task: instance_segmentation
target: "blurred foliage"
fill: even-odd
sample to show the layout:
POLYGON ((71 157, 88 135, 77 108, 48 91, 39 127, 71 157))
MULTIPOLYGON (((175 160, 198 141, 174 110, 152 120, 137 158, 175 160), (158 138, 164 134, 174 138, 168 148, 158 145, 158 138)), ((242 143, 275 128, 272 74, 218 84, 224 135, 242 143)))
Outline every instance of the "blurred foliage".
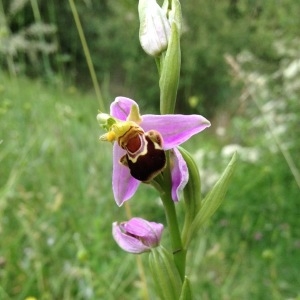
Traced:
MULTIPOLYGON (((193 0, 182 2, 184 21, 182 40, 182 73, 178 97, 177 110, 184 112, 201 112, 211 116, 217 106, 222 107, 229 105, 231 99, 237 95, 239 87, 230 85, 230 74, 224 58, 225 52, 235 55, 244 50, 248 50, 261 60, 254 68, 261 67, 271 70, 277 68, 282 58, 274 48, 274 42, 281 37, 291 41, 298 32, 300 3, 293 0, 274 1, 240 0, 214 1, 193 0)), ((0 11, 1 20, 0 25, 1 52, 0 61, 3 66, 10 68, 14 65, 17 71, 37 76, 51 77, 56 73, 65 74, 65 78, 75 81, 82 87, 90 87, 91 83, 84 56, 68 1, 53 0, 49 1, 35 0, 1 0, 0 11), (17 35, 22 35, 25 29, 34 24, 43 24, 39 31, 39 45, 32 59, 32 49, 16 47, 9 60, 3 48, 17 35), (51 34, 45 31, 46 26, 52 26, 51 34)), ((138 35, 138 27, 137 2, 130 0, 123 1, 107 0, 85 0, 76 3, 99 80, 106 91, 107 98, 122 94, 139 100, 141 105, 153 110, 158 107, 159 93, 154 61, 143 52, 139 44, 138 35)))
POLYGON ((49 68, 51 57, 57 50, 57 44, 55 40, 56 24, 44 23, 39 12, 38 3, 35 1, 31 1, 32 13, 31 18, 27 18, 28 14, 28 0, 15 0, 4 4, 0 1, 0 62, 6 66, 11 74, 15 75, 26 72, 26 74, 36 74, 45 75, 49 72, 49 68))

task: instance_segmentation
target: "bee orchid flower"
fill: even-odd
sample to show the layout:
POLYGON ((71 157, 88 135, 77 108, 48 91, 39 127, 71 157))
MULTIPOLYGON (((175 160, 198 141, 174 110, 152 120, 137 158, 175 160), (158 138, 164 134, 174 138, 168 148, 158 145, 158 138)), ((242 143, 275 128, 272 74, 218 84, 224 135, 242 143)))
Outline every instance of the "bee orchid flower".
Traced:
POLYGON ((171 150, 171 157, 172 197, 174 201, 178 201, 178 194, 184 187, 188 180, 188 171, 184 160, 176 147, 188 140, 190 137, 202 131, 206 128, 210 126, 210 122, 201 115, 183 115, 179 114, 161 115, 148 114, 140 115, 138 105, 134 100, 123 97, 117 97, 110 107, 110 115, 100 113, 97 117, 98 122, 109 131, 99 138, 100 140, 111 141, 116 141, 113 146, 113 172, 112 181, 113 191, 116 203, 120 206, 133 196, 141 182, 149 182, 165 168, 166 164, 165 150, 171 150))

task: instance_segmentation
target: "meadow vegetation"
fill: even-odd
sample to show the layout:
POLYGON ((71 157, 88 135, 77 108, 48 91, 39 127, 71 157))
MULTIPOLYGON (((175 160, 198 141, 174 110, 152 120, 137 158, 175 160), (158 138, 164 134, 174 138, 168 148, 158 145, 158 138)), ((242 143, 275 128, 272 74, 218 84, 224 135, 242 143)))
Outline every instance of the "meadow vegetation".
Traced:
MULTIPOLYGON (((271 2, 262 6, 255 0, 252 11, 246 1, 226 1, 213 7, 199 0, 182 6, 190 18, 186 20, 187 30, 183 36, 183 73, 176 111, 209 114, 213 127, 183 145, 193 153, 199 166, 204 193, 211 187, 228 162, 233 151, 237 150, 239 157, 238 166, 224 203, 192 245, 187 265, 196 299, 212 300, 263 299, 300 299, 300 246, 299 173, 300 133, 299 120, 300 70, 299 39, 296 35, 299 19, 294 16, 300 5, 287 0, 280 11, 271 2), (191 44, 196 30, 203 39, 191 44), (196 4, 205 8, 197 13, 192 7, 196 4), (223 20, 221 27, 209 19, 223 20)), ((0 78, 0 300, 35 298, 40 299, 143 299, 140 288, 142 283, 136 267, 136 258, 120 250, 111 237, 111 222, 127 220, 126 211, 115 206, 111 188, 112 146, 98 141, 101 131, 96 120, 99 105, 89 83, 89 77, 72 18, 66 3, 59 9, 55 0, 38 2, 42 20, 57 27, 58 33, 44 26, 40 32, 49 47, 57 44, 57 51, 42 51, 34 47, 9 53, 0 36, 1 69, 0 78), (45 31, 54 38, 51 42, 44 36, 45 31), (68 38, 65 31, 74 26, 68 38), (33 50, 38 52, 37 56, 27 54, 33 50), (68 20, 68 29, 60 23, 68 20)), ((87 1, 78 7, 84 22, 91 21, 87 29, 87 38, 91 45, 92 55, 102 88, 106 106, 119 94, 141 100, 142 109, 153 112, 157 103, 157 83, 148 66, 155 66, 152 60, 142 57, 137 38, 138 23, 133 5, 129 0, 113 6, 114 1, 87 1), (135 41, 129 47, 123 47, 126 39, 135 41), (128 22, 128 31, 121 26, 125 18, 128 22), (97 30, 102 38, 91 39, 97 30), (118 36, 111 39, 111 32, 118 36), (96 18, 97 10, 102 17, 96 18)), ((9 0, 0 2, 7 20, 0 27, 8 29, 5 42, 22 33, 24 38, 31 36, 21 31, 40 14, 30 12, 31 8, 24 0, 22 6, 9 7, 9 0)), ((146 185, 142 185, 130 203, 132 213, 165 224, 164 215, 155 191, 146 185)), ((177 203, 178 215, 183 209, 182 203, 177 203)), ((150 297, 152 281, 147 281, 150 297)))

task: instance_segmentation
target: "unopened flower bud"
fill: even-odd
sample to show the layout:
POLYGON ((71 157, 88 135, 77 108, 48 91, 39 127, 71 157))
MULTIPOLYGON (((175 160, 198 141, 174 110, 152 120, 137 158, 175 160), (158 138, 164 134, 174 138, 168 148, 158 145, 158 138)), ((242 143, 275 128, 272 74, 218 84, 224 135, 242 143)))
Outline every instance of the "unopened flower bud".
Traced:
POLYGON ((139 0, 139 5, 138 7, 140 23, 139 37, 140 41, 142 47, 146 53, 152 56, 157 56, 165 50, 167 49, 168 43, 170 38, 171 30, 170 24, 164 11, 157 3, 155 0, 139 0))
POLYGON ((99 113, 97 116, 97 120, 100 125, 105 125, 107 122, 109 118, 110 118, 112 117, 108 114, 104 113, 99 113))
MULTIPOLYGON (((110 131, 110 128, 118 121, 115 118, 108 114, 104 113, 99 113, 97 116, 97 120, 100 126, 105 129, 105 130, 110 131)), ((101 140, 107 140, 106 138, 100 137, 101 140)))
POLYGON ((133 218, 127 222, 118 223, 116 222, 113 223, 113 228, 112 230, 113 236, 118 245, 124 250, 131 253, 141 253, 146 252, 151 250, 151 248, 157 247, 160 241, 162 233, 164 226, 161 224, 153 222, 149 222, 141 218, 133 218))

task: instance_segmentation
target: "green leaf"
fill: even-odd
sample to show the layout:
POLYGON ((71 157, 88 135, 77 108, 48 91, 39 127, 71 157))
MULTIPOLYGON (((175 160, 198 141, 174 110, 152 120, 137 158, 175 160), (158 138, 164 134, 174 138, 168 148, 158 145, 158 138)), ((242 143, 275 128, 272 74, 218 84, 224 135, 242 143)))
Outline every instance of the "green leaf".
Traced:
POLYGON ((189 174, 189 178, 188 182, 185 187, 183 192, 185 204, 185 219, 183 228, 182 233, 182 241, 185 249, 187 237, 190 231, 190 227, 200 207, 201 203, 201 184, 199 171, 197 166, 194 160, 189 152, 182 147, 178 147, 178 149, 182 155, 187 165, 189 174))
POLYGON ((197 214, 191 226, 191 230, 190 230, 188 239, 187 244, 189 243, 192 237, 202 226, 215 212, 223 201, 227 191, 231 179, 234 172, 237 160, 237 155, 235 152, 228 165, 221 176, 212 189, 203 200, 201 208, 197 214))
POLYGON ((182 24, 182 18, 181 5, 179 0, 172 0, 171 5, 171 9, 169 13, 169 19, 170 23, 175 22, 177 26, 179 34, 181 34, 182 24))
POLYGON ((180 73, 181 58, 180 45, 180 35, 177 26, 175 22, 173 22, 171 28, 171 35, 168 47, 165 56, 162 56, 160 66, 162 67, 161 74, 159 82, 160 92, 160 110, 161 114, 169 114, 174 112, 179 81, 180 73))
POLYGON ((190 300, 194 299, 192 297, 192 293, 191 291, 189 279, 186 276, 182 287, 182 289, 181 294, 179 300, 190 300))
POLYGON ((166 249, 161 246, 151 249, 149 257, 149 262, 150 268, 155 286, 156 291, 161 300, 179 299, 182 283, 179 273, 174 262, 172 254, 167 251, 166 249))

